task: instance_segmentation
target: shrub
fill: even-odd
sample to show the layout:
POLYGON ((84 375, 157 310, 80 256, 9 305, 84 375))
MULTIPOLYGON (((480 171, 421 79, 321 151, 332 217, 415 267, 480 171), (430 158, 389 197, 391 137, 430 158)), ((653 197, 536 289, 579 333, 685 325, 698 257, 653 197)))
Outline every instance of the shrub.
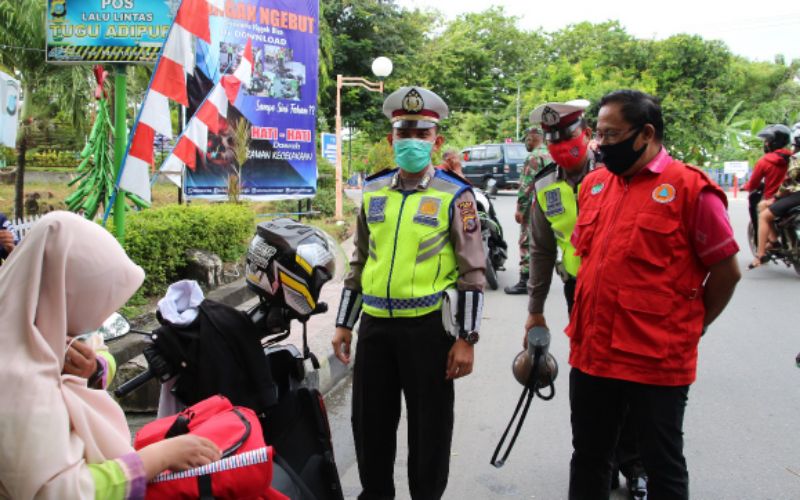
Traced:
POLYGON ((167 286, 178 279, 180 270, 186 265, 185 253, 188 248, 196 248, 213 252, 226 262, 235 261, 241 258, 254 231, 254 216, 248 206, 228 204, 200 204, 196 205, 170 205, 129 214, 126 223, 124 247, 130 258, 145 270, 146 276, 141 292, 148 296, 162 294, 167 286))
POLYGON ((74 151, 54 150, 43 150, 31 153, 26 156, 27 166, 32 167, 53 169, 58 168, 76 168, 80 162, 78 153, 74 151))

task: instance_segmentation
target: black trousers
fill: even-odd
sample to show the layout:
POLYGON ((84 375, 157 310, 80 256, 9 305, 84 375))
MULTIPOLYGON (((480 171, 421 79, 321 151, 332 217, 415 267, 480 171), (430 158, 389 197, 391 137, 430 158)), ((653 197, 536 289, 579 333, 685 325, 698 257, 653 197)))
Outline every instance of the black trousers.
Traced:
POLYGON ((573 368, 570 373, 570 401, 574 451, 570 466, 569 500, 608 500, 611 479, 610 475, 615 448, 627 407, 628 418, 635 428, 641 459, 648 476, 648 496, 649 500, 676 499, 688 499, 688 472, 683 452, 683 421, 689 386, 657 386, 592 376, 573 368))
MULTIPOLYGON (((618 442, 615 449, 614 462, 614 470, 619 470, 628 478, 634 475, 638 475, 642 473, 642 466, 637 447, 637 442, 636 431, 629 419, 623 416, 623 423, 618 442)), ((576 287, 576 279, 572 278, 564 282, 564 293, 568 307, 568 313, 571 313, 574 302, 574 295, 576 287)), ((623 415, 628 415, 626 410, 623 415)))
POLYGON ((359 500, 390 499, 395 497, 393 474, 396 451, 396 436, 401 410, 401 392, 405 397, 408 426, 408 478, 411 497, 416 500, 440 499, 447 486, 453 423, 454 390, 452 381, 445 380, 447 357, 454 340, 442 328, 441 312, 436 312, 417 318, 376 318, 362 313, 354 368, 352 424, 362 490, 359 500))

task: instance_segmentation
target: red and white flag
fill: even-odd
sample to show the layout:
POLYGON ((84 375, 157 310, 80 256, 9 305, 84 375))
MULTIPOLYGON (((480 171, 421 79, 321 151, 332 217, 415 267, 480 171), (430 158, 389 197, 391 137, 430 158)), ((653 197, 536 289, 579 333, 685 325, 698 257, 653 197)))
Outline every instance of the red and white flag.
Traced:
POLYGON ((184 132, 171 153, 161 167, 160 171, 166 174, 168 178, 180 186, 180 176, 183 164, 195 171, 197 154, 206 153, 208 140, 208 132, 219 134, 223 120, 227 118, 228 104, 235 104, 239 91, 242 86, 248 87, 252 76, 253 64, 252 42, 248 39, 239 65, 232 75, 226 75, 215 85, 187 124, 184 132))
POLYGON ((154 162, 154 141, 156 132, 172 139, 172 131, 169 107, 169 99, 188 107, 187 74, 194 72, 195 60, 194 46, 197 37, 210 44, 211 38, 209 18, 211 12, 218 12, 224 10, 224 0, 183 0, 179 8, 160 57, 155 67, 153 76, 139 113, 139 118, 133 129, 128 152, 124 162, 119 180, 119 187, 141 198, 147 202, 151 202, 150 185, 150 172, 154 162))

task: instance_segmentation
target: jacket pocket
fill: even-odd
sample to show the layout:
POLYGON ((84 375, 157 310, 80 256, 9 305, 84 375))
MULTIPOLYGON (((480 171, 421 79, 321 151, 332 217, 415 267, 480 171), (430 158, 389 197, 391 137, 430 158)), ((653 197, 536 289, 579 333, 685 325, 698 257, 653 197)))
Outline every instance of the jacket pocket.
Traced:
POLYGON ((678 242, 678 231, 681 224, 679 220, 661 214, 649 213, 640 213, 636 218, 636 223, 631 240, 629 257, 635 260, 640 261, 655 267, 664 268, 668 266, 673 258, 675 246, 678 242))
POLYGON ((597 229, 597 221, 599 210, 584 210, 579 213, 573 234, 573 241, 575 248, 575 255, 582 257, 587 256, 597 229))
POLYGON ((667 357, 672 333, 671 319, 667 314, 671 311, 673 304, 672 296, 651 292, 646 292, 640 289, 621 289, 618 294, 617 304, 613 322, 611 348, 637 355, 660 359, 667 357))

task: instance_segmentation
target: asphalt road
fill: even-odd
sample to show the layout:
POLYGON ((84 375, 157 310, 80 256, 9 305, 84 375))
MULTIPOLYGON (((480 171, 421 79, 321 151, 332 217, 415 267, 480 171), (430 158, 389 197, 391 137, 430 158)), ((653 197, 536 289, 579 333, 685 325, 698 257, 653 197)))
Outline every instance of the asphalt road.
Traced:
MULTIPOLYGON (((747 212, 744 197, 730 201, 730 214, 741 250, 738 259, 744 275, 727 310, 709 329, 700 346, 698 377, 690 391, 685 420, 685 452, 690 470, 692 498, 700 499, 800 499, 800 371, 793 360, 800 349, 798 297, 800 279, 793 270, 773 264, 749 272, 745 269, 752 256, 746 243, 747 212)), ((506 271, 499 273, 500 289, 486 294, 481 343, 477 344, 475 373, 456 383, 456 417, 449 484, 445 499, 566 499, 571 441, 568 396, 568 342, 562 331, 568 319, 559 279, 554 279, 545 313, 553 333, 551 348, 562 370, 556 382, 556 397, 550 401, 535 400, 511 456, 504 467, 496 470, 488 462, 522 389, 511 376, 510 364, 521 348, 527 297, 505 295, 501 288, 518 280, 518 251, 514 248, 519 227, 513 222, 514 198, 511 193, 504 193, 494 202, 511 249, 506 271)), ((346 497, 353 498, 360 492, 350 429, 350 387, 348 379, 327 397, 340 472, 346 497)), ((399 498, 409 498, 405 468, 406 446, 405 423, 403 419, 398 435, 398 455, 395 478, 399 498)), ((627 498, 617 491, 611 499, 627 498)))

